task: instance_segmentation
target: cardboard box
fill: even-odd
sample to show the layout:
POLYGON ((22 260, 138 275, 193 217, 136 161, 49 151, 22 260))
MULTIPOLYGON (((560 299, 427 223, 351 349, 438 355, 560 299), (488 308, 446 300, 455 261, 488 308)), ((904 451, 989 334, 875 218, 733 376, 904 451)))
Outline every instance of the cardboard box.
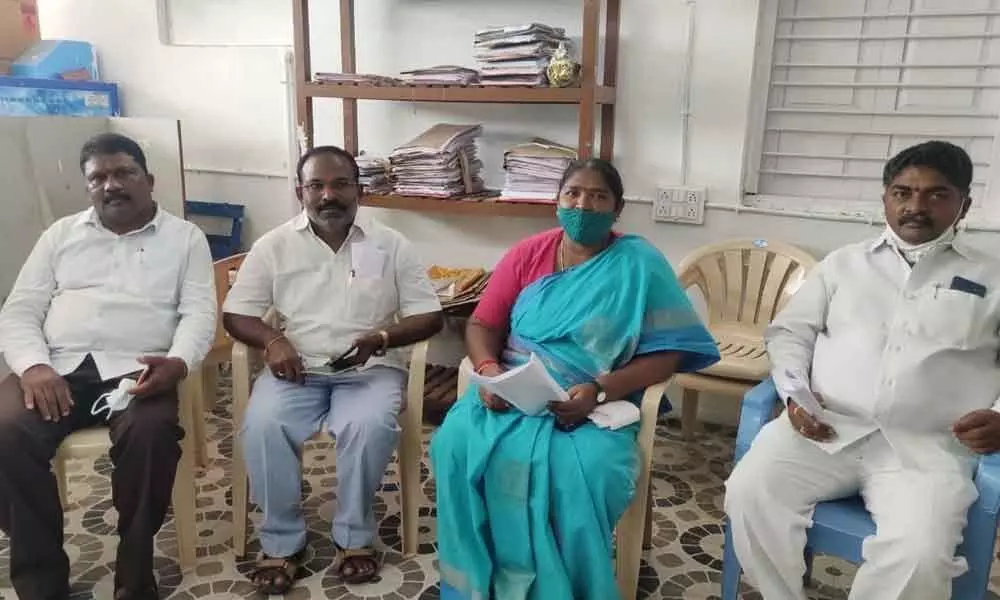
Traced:
POLYGON ((71 81, 56 79, 38 79, 7 77, 0 77, 0 116, 67 116, 112 117, 121 115, 117 84, 89 81, 71 81))
POLYGON ((60 40, 42 40, 34 44, 17 58, 10 67, 9 73, 11 77, 32 78, 48 78, 74 80, 99 80, 96 57, 92 45, 82 41, 60 40))
POLYGON ((23 52, 29 48, 40 39, 38 17, 37 0, 0 0, 0 61, 13 61, 23 52))

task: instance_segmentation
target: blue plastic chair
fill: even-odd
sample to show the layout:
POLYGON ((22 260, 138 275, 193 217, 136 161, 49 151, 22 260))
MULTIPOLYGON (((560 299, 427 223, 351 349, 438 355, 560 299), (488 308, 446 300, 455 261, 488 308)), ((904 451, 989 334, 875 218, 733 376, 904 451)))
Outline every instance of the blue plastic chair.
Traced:
MULTIPOLYGON (((993 559, 1000 502, 1000 452, 981 457, 974 478, 980 498, 969 508, 963 544, 958 548, 958 554, 966 557, 970 570, 953 582, 952 600, 982 600, 986 594, 993 559)), ((860 497, 855 497, 821 503, 816 507, 812 526, 809 530, 805 552, 808 577, 811 570, 812 554, 817 553, 837 556, 854 563, 862 562, 862 540, 875 532, 875 527, 860 497)), ((765 424, 773 418, 779 397, 772 381, 766 380, 748 392, 744 397, 736 443, 734 461, 738 462, 750 447, 753 440, 765 424)), ((722 600, 737 600, 741 569, 733 546, 728 518, 725 523, 725 537, 722 600)))

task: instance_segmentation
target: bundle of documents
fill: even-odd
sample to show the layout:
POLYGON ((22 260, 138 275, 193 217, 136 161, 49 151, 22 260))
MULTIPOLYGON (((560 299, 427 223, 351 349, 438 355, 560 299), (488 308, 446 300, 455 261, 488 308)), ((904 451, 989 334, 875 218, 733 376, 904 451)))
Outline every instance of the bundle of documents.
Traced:
POLYGON ((506 173, 505 183, 500 197, 500 201, 521 202, 555 203, 557 199, 559 182, 564 171, 577 156, 575 149, 544 139, 536 138, 530 142, 512 147, 504 153, 504 166, 506 173))
POLYGON ((399 78, 405 83, 415 85, 469 85, 477 82, 480 74, 472 69, 451 65, 442 65, 433 67, 402 72, 399 78))
POLYGON ((428 269, 428 276, 434 287, 443 308, 448 308, 466 304, 474 304, 478 302, 489 280, 490 273, 481 268, 452 268, 433 265, 428 269))
POLYGON ((390 174, 391 165, 387 159, 378 157, 374 157, 362 154, 356 158, 360 173, 360 177, 359 181, 365 193, 376 194, 387 194, 392 192, 392 184, 390 174))
POLYGON ((481 75, 480 81, 483 85, 512 86, 542 86, 546 83, 545 70, 552 55, 560 43, 567 41, 564 30, 543 24, 533 23, 528 25, 494 28, 478 31, 475 36, 475 55, 481 75))
POLYGON ((401 83, 399 79, 380 75, 345 73, 335 73, 317 72, 314 77, 315 81, 325 83, 367 85, 380 85, 389 86, 401 83))
POLYGON ((470 383, 483 387, 503 399, 526 415, 533 416, 546 413, 550 403, 568 400, 568 394, 551 376, 542 362, 536 355, 532 354, 528 362, 494 377, 489 377, 473 373, 468 374, 470 383))
POLYGON ((475 139, 482 133, 482 125, 437 124, 416 138, 394 150, 389 157, 395 192, 402 195, 426 196, 438 198, 448 198, 481 193, 485 186, 479 174, 483 166, 477 155, 475 139))

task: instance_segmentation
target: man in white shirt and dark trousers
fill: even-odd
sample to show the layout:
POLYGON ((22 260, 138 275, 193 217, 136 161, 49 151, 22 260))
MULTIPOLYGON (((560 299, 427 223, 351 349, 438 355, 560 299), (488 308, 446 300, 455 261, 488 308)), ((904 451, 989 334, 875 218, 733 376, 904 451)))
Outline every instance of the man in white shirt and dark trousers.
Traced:
POLYGON ((954 555, 966 522, 966 512, 978 495, 972 479, 977 454, 1000 450, 1000 331, 1000 259, 969 247, 955 229, 969 209, 973 166, 964 149, 934 140, 903 150, 886 164, 883 177, 886 230, 878 239, 849 246, 830 253, 815 269, 765 333, 776 386, 787 406, 785 413, 764 427, 728 480, 725 508, 730 518, 736 552, 749 580, 757 586, 766 600, 802 600, 806 533, 815 503, 860 493, 878 529, 864 544, 864 558, 850 591, 851 600, 947 600, 953 578, 966 571, 965 560, 954 555), (829 411, 842 423, 842 432, 791 399, 795 380, 806 382, 829 411))
POLYGON ((259 535, 263 554, 251 579, 263 594, 284 594, 292 587, 306 541, 306 527, 301 508, 301 446, 324 425, 336 438, 338 493, 332 533, 338 553, 336 572, 347 583, 364 583, 375 577, 379 563, 371 546, 376 530, 372 503, 399 437, 396 417, 402 407, 406 373, 404 347, 431 337, 441 329, 443 321, 437 296, 410 243, 400 234, 371 219, 356 217, 360 193, 358 166, 352 156, 340 148, 325 146, 312 149, 299 160, 297 194, 303 206, 302 213, 259 239, 244 262, 224 305, 224 325, 233 337, 264 351, 267 367, 256 380, 240 434, 254 499, 264 513, 259 535), (283 327, 275 330, 261 319, 273 307, 283 318, 283 327))
POLYGON ((77 429, 104 423, 110 416, 91 411, 101 395, 115 390, 124 375, 135 379, 145 369, 127 409, 110 414, 113 503, 119 515, 115 600, 155 600, 158 596, 153 571, 153 542, 168 509, 183 432, 179 425, 177 385, 206 355, 214 335, 216 306, 211 255, 204 234, 194 225, 161 210, 152 199, 154 177, 147 172, 145 155, 135 141, 117 134, 101 134, 82 147, 80 163, 92 205, 88 210, 59 220, 42 234, 20 273, 0 314, 0 349, 14 374, 0 383, 0 528, 9 536, 11 581, 20 600, 66 600, 69 596, 70 563, 63 549, 63 514, 50 462, 63 439, 77 429))

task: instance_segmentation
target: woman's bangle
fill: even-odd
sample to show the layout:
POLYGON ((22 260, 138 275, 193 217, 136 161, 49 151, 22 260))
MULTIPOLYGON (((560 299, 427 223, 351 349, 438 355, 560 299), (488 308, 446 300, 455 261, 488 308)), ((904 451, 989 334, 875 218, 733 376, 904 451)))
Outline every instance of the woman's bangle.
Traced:
POLYGON ((475 373, 481 375, 483 370, 487 367, 492 365, 499 366, 498 361, 492 359, 488 359, 479 362, 474 369, 475 373))
POLYGON ((278 341, 286 339, 286 336, 283 334, 279 334, 270 340, 265 344, 264 351, 265 355, 269 351, 270 347, 278 341))

